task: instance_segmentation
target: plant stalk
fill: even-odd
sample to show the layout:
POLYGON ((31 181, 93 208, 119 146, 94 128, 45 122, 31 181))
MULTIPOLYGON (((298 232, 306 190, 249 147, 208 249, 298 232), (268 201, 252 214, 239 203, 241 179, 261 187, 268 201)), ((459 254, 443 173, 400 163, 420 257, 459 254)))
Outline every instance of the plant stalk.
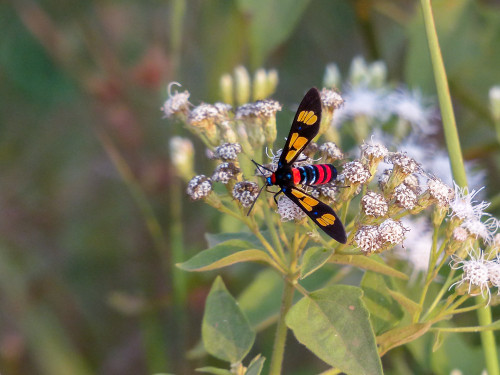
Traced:
MULTIPOLYGON (((455 118, 452 106, 448 83, 440 48, 431 6, 431 0, 421 0, 421 4, 434 74, 442 116, 444 133, 454 179, 457 184, 462 187, 467 186, 467 179, 456 124, 455 118)), ((499 375, 500 371, 499 360, 497 356, 497 350, 494 335, 492 331, 481 332, 481 338, 486 364, 486 368, 489 375, 499 375)), ((481 325, 488 325, 492 323, 491 310, 489 306, 477 311, 478 319, 481 325)), ((476 297, 478 304, 482 297, 476 297)))

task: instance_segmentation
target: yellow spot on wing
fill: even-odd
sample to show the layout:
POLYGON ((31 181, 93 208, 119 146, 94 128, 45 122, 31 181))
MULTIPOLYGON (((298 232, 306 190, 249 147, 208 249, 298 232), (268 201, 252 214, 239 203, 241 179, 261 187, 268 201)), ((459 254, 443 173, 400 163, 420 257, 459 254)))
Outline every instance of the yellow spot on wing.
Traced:
MULTIPOLYGON (((292 143, 291 143, 293 147, 297 150, 301 149, 306 143, 307 143, 308 139, 304 137, 299 137, 292 143)), ((295 132, 294 134, 296 134, 295 132)))
POLYGON ((323 215, 322 215, 321 219, 323 220, 330 225, 334 223, 336 219, 334 215, 328 213, 323 215))
POLYGON ((297 121, 305 123, 307 125, 312 125, 317 122, 317 117, 314 113, 314 111, 301 111, 297 119, 297 121))

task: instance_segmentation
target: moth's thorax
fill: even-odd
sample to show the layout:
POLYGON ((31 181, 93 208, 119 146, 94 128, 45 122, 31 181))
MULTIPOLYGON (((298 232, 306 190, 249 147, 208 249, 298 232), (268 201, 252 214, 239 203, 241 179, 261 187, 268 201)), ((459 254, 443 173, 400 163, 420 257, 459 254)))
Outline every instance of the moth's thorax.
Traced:
POLYGON ((271 176, 268 181, 268 184, 270 181, 272 185, 289 186, 296 184, 294 176, 297 175, 296 169, 289 166, 282 166, 277 169, 271 176))

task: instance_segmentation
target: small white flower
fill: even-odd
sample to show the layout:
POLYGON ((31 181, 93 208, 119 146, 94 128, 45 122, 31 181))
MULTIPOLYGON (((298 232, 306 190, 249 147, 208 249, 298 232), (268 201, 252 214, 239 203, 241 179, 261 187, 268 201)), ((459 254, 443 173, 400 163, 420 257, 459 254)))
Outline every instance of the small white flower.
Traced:
POLYGON ((343 173, 346 179, 348 179, 352 183, 357 183, 362 184, 366 182, 371 176, 370 172, 361 162, 354 160, 356 161, 349 162, 344 165, 344 169, 343 173))
POLYGON ((435 108, 428 106, 422 95, 419 91, 409 91, 405 89, 400 89, 389 95, 387 99, 389 110, 397 116, 411 124, 415 130, 426 135, 434 134, 437 130, 437 126, 434 122, 436 119, 436 113, 435 108))
POLYGON ((494 238, 495 234, 498 229, 500 224, 497 218, 491 217, 483 222, 478 218, 478 217, 474 216, 467 219, 460 225, 464 228, 472 235, 476 238, 481 238, 487 244, 491 244, 494 238))
POLYGON ((334 125, 338 124, 356 117, 366 117, 378 121, 384 121, 388 119, 388 113, 385 108, 385 101, 386 95, 384 90, 378 89, 374 89, 363 86, 354 86, 346 89, 343 95, 344 99, 344 105, 336 111, 333 121, 334 125))
POLYGON ((237 159, 237 155, 242 152, 242 148, 240 144, 238 143, 224 143, 214 149, 214 158, 216 159, 220 159, 224 161, 233 161, 237 159))
POLYGON ((450 216, 453 217, 455 216, 460 219, 464 220, 470 218, 481 218, 484 214, 484 210, 491 204, 484 201, 478 204, 472 199, 485 187, 483 187, 478 190, 472 190, 466 194, 466 189, 464 186, 463 188, 459 186, 454 182, 455 190, 455 196, 454 200, 450 202, 450 207, 451 211, 450 216))
POLYGON ((496 260, 489 262, 487 266, 488 272, 488 278, 494 288, 495 286, 498 290, 497 294, 500 294, 500 256, 497 255, 497 256, 496 260))
POLYGON ((281 221, 284 222, 294 220, 300 220, 307 216, 294 202, 284 195, 282 195, 278 201, 278 207, 277 211, 281 217, 281 221))
POLYGON ((491 261, 486 261, 484 258, 484 254, 481 249, 479 249, 480 255, 476 255, 474 249, 468 252, 469 260, 462 259, 455 254, 452 255, 452 259, 449 266, 453 269, 463 269, 462 279, 450 286, 450 290, 455 285, 461 286, 465 281, 469 284, 468 293, 470 294, 473 286, 479 287, 482 295, 484 296, 484 292, 486 291, 490 299, 491 296, 488 284, 489 280, 488 273, 488 266, 491 261))

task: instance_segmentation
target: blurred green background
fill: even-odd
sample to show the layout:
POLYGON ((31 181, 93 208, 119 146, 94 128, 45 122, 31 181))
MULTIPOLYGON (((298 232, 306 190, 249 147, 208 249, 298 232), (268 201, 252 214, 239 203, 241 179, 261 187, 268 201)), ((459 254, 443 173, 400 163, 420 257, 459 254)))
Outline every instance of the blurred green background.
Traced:
MULTIPOLYGON (((184 353, 198 342, 204 301, 214 274, 186 275, 188 286, 187 313, 180 318, 172 296, 172 247, 178 239, 170 233, 175 224, 183 223, 185 258, 206 247, 202 233, 220 231, 221 219, 205 205, 184 200, 184 185, 175 175, 168 158, 168 139, 174 135, 188 135, 180 126, 163 119, 159 108, 165 99, 167 82, 178 81, 191 93, 191 103, 220 101, 218 86, 220 76, 243 64, 252 73, 259 67, 278 69, 280 81, 275 97, 288 111, 310 86, 320 86, 326 64, 336 62, 345 76, 354 57, 363 55, 367 61, 384 60, 391 80, 436 96, 419 2, 410 0, 243 0, 51 1, 14 0, 0 3, 0 370, 1 374, 145 374, 155 372, 191 373, 207 359, 184 360, 184 353), (179 207, 179 191, 184 201, 179 207)), ((500 152, 488 106, 489 87, 500 84, 500 1, 435 0, 433 6, 465 156, 486 170, 487 199, 493 200, 492 213, 499 213, 500 152)), ((453 369, 452 353, 461 353, 462 369, 481 356, 477 336, 469 335, 469 343, 451 342, 458 348, 434 357, 434 367, 421 349, 396 349, 384 360, 389 373, 442 373, 453 369)), ((285 374, 316 374, 327 367, 291 339, 285 367, 285 374)), ((252 279, 256 268, 243 267, 226 271, 227 285, 235 295, 252 279)), ((272 328, 261 335, 256 350, 269 358, 273 332, 272 328)), ((202 145, 196 142, 199 173, 205 172, 202 145)))

